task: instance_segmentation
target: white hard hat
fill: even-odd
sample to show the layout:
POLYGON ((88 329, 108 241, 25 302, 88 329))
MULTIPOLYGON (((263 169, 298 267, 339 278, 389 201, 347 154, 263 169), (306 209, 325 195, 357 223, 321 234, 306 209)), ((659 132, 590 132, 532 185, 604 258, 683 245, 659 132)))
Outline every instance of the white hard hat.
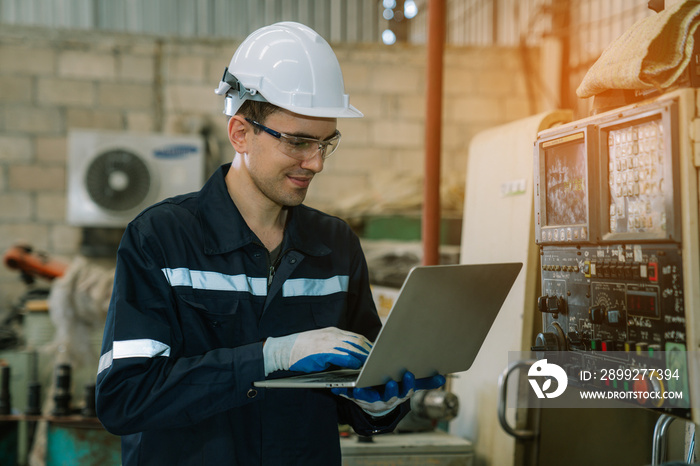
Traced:
POLYGON ((257 30, 247 37, 235 52, 215 93, 226 96, 224 113, 232 117, 246 100, 265 101, 298 114, 317 117, 341 118, 346 117, 363 117, 362 113, 349 104, 349 96, 345 94, 343 77, 337 58, 327 41, 309 27, 293 22, 280 22, 257 30))

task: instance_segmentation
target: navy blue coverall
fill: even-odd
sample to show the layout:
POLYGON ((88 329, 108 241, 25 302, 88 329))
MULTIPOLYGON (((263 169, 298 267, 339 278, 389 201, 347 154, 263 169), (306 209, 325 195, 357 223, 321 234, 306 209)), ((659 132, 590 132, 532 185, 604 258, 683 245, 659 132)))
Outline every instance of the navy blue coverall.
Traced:
MULTIPOLYGON (((262 345, 266 338, 332 326, 355 332, 375 340, 381 325, 370 293, 367 266, 357 237, 343 221, 302 205, 290 208, 279 260, 272 265, 266 248, 246 224, 227 191, 224 179, 230 165, 223 165, 199 192, 170 198, 145 210, 128 225, 118 251, 114 287, 106 324, 98 373, 96 403, 99 418, 107 430, 122 437, 123 465, 326 465, 341 464, 337 424, 349 424, 361 435, 391 431, 410 408, 406 402, 383 418, 373 419, 352 402, 322 389, 254 389, 253 382, 264 378, 262 345)), ((286 375, 279 371, 269 376, 286 375)))

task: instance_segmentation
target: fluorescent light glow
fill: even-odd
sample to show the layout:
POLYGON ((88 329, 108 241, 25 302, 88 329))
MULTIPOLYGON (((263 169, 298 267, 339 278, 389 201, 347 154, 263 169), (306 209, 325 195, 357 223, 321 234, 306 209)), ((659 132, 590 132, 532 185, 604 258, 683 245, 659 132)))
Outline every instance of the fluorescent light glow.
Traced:
POLYGON ((416 4, 414 0, 407 0, 404 4, 404 14, 405 18, 410 19, 416 16, 418 12, 418 9, 416 4))
POLYGON ((387 45, 391 45, 395 43, 396 41, 396 36, 394 32, 389 29, 387 29, 382 32, 382 39, 383 43, 387 45))

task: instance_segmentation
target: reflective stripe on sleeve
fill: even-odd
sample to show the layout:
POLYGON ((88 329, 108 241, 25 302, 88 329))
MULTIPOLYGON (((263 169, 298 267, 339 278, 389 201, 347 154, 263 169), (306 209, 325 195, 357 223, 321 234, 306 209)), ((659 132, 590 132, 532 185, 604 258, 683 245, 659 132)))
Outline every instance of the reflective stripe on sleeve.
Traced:
POLYGON ((286 280, 283 286, 283 297, 312 296, 324 296, 340 292, 347 292, 349 285, 349 276, 340 275, 325 279, 309 279, 307 278, 286 280))
POLYGON ((98 369, 97 375, 98 374, 99 374, 103 371, 111 366, 113 361, 112 350, 111 350, 101 356, 99 360, 98 369))
POLYGON ((186 286, 196 289, 222 291, 231 291, 248 292, 256 296, 266 296, 267 292, 267 278, 258 278, 248 277, 244 274, 234 275, 229 275, 216 272, 192 270, 185 268, 180 268, 172 269, 163 267, 162 271, 166 277, 171 286, 186 286))
POLYGON ((114 359, 137 358, 152 358, 160 356, 170 357, 170 347, 163 343, 155 340, 145 339, 139 339, 135 340, 113 341, 113 349, 101 356, 98 365, 98 374, 111 366, 114 359))

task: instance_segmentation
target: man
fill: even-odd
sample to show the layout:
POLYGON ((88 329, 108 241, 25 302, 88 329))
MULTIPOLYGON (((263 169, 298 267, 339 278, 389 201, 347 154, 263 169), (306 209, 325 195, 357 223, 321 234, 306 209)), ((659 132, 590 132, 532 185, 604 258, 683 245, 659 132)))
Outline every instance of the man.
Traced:
POLYGON ((198 193, 180 195, 145 210, 128 226, 118 252, 116 273, 97 378, 97 412, 106 429, 121 436, 124 465, 232 465, 283 464, 324 465, 341 464, 337 423, 348 423, 361 435, 391 431, 410 408, 408 400, 415 390, 436 387, 445 382, 443 376, 415 381, 410 373, 386 386, 352 390, 260 389, 253 387, 255 381, 296 371, 311 372, 334 366, 360 368, 381 326, 370 294, 366 264, 358 239, 343 221, 302 205, 310 183, 341 140, 336 127, 337 117, 361 117, 361 113, 349 104, 337 59, 328 44, 315 31, 296 23, 279 23, 253 32, 236 51, 216 92, 225 96, 225 113, 229 115, 228 136, 235 153, 232 163, 221 167, 198 193))

